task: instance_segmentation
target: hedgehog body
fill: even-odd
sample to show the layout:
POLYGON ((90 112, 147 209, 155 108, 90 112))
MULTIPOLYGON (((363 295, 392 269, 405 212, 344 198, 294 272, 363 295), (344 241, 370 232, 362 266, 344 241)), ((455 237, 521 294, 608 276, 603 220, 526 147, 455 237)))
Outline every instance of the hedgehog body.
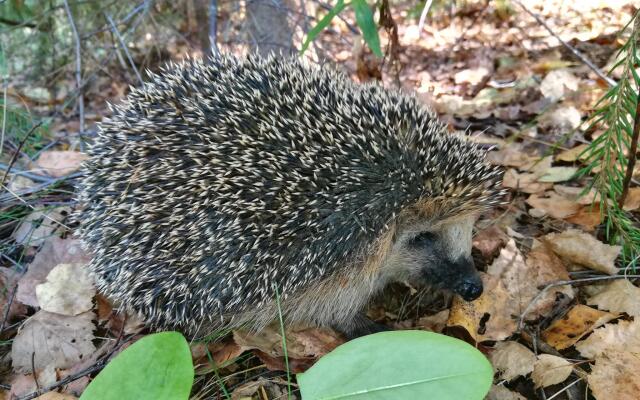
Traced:
MULTIPOLYGON (((113 107, 113 115, 100 125, 99 136, 90 148, 79 199, 83 205, 79 235, 94 256, 89 266, 100 291, 162 328, 173 327, 191 333, 249 323, 254 329, 264 326, 281 312, 286 321, 341 326, 347 331, 359 324, 356 315, 370 297, 392 280, 419 279, 445 287, 458 285, 462 275, 474 276, 475 293, 479 281, 469 268, 471 227, 477 214, 501 201, 500 171, 484 162, 483 151, 457 135, 447 133, 446 126, 411 96, 389 91, 376 84, 356 85, 340 73, 296 60, 250 57, 241 60, 226 55, 208 62, 188 61, 167 67, 139 89, 133 89, 124 103, 113 107)), ((464 281, 457 290, 464 294, 464 281)))

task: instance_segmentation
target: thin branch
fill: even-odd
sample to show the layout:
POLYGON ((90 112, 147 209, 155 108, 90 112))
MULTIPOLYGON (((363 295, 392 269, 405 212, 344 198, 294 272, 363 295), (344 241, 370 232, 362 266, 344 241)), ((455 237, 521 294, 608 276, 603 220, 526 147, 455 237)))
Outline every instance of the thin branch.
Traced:
POLYGON ((629 188, 633 174, 636 161, 636 156, 638 140, 640 132, 640 97, 637 101, 634 119, 634 124, 629 153, 629 159, 627 164, 626 173, 623 182, 622 193, 618 201, 619 208, 623 210, 624 203, 628 194, 629 188))
POLYGON ((218 57, 220 54, 219 49, 217 43, 217 25, 218 9, 216 0, 210 0, 209 7, 209 40, 211 49, 211 53, 213 57, 218 57))
POLYGON ((604 281, 622 279, 631 279, 640 278, 640 275, 609 275, 605 276, 594 277, 571 280, 564 280, 552 282, 546 285, 530 302, 520 316, 518 321, 517 330, 520 331, 524 324, 524 320, 533 307, 533 306, 549 289, 560 286, 571 285, 582 283, 604 281))
POLYGON ((596 66, 581 53, 576 49, 567 43, 558 36, 538 15, 532 12, 522 3, 518 0, 514 0, 522 9, 530 15, 550 33, 554 37, 577 58, 588 67, 599 77, 606 82, 610 86, 615 86, 616 82, 605 74, 596 66))
POLYGON ((104 13, 105 17, 109 23, 120 44, 120 46, 124 52, 140 84, 143 85, 144 83, 140 74, 124 41, 117 27, 112 19, 108 14, 104 13))
POLYGON ((82 68, 81 59, 81 40, 76 26, 67 0, 64 0, 64 5, 74 37, 75 43, 76 71, 75 70, 76 80, 76 87, 78 91, 78 109, 80 116, 80 128, 79 126, 81 137, 84 133, 85 120, 84 111, 84 101, 82 87, 82 77, 81 72, 82 68))
POLYGON ((421 37, 424 26, 426 19, 427 16, 433 3, 433 0, 427 0, 421 14, 419 21, 418 28, 418 37, 421 37))
POLYGON ((17 149, 12 156, 8 166, 4 173, 2 178, 0 181, 0 186, 3 186, 10 171, 13 165, 17 161, 17 157, 26 141, 30 136, 43 122, 39 122, 33 126, 27 133, 23 139, 19 144, 17 149))

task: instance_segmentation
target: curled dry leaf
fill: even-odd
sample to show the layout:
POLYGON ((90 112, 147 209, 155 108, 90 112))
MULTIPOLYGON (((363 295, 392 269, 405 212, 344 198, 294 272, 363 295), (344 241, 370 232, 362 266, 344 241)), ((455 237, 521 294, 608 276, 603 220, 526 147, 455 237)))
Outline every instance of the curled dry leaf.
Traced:
POLYGON ((604 216, 601 212, 598 204, 591 206, 584 206, 575 214, 569 217, 565 218, 565 222, 566 221, 573 224, 579 225, 585 230, 590 231, 594 231, 596 227, 602 223, 604 216))
POLYGON ((448 321, 446 326, 462 326, 476 342, 488 340, 500 341, 510 336, 516 330, 516 322, 511 318, 512 312, 511 298, 504 285, 499 278, 487 274, 481 273, 484 289, 483 294, 473 302, 466 302, 458 296, 454 297, 448 321))
POLYGON ((640 371, 640 354, 623 351, 608 351, 597 357, 590 373, 587 378, 588 384, 591 389, 594 396, 597 400, 637 400, 640 396, 640 380, 638 380, 638 371, 640 371))
POLYGON ((26 321, 14 339, 11 352, 13 367, 17 372, 31 372, 34 367, 37 372, 48 366, 60 369, 68 368, 94 353, 95 348, 92 342, 94 326, 92 320, 95 316, 91 311, 73 317, 61 315, 44 311, 39 311, 26 321))
POLYGON ((551 167, 545 171, 538 179, 539 182, 550 183, 562 182, 567 181, 573 178, 577 171, 577 168, 573 167, 551 167))
POLYGON ((36 294, 38 302, 43 310, 64 315, 73 316, 91 310, 93 303, 93 298, 96 292, 91 278, 85 265, 80 263, 73 263, 71 264, 59 264, 48 274, 46 282, 36 286, 36 294))
POLYGON ((540 159, 540 157, 530 155, 521 151, 517 146, 511 145, 500 150, 487 153, 487 160, 492 164, 510 167, 515 167, 521 170, 530 170, 540 159))
POLYGON ((610 321, 618 316, 618 315, 602 311, 583 305, 578 304, 571 309, 561 318, 556 320, 541 334, 544 341, 558 350, 562 350, 572 346, 584 336, 596 328, 610 321))
POLYGON ((624 203, 623 208, 624 210, 629 211, 637 210, 640 206, 640 187, 634 187, 630 188, 624 203))
POLYGON ((532 379, 536 388, 545 387, 563 382, 569 377, 573 369, 573 364, 561 357, 548 354, 541 354, 535 362, 532 374, 532 379))
POLYGON ((543 240, 552 248, 554 252, 567 261, 585 266, 591 269, 612 275, 617 273, 618 269, 615 265, 615 261, 621 250, 621 246, 612 246, 601 242, 591 235, 578 230, 571 229, 558 234, 554 233, 544 236, 543 240))
POLYGON ((491 389, 487 395, 486 400, 526 400, 526 398, 518 393, 514 392, 503 386, 497 385, 492 385, 491 389))
POLYGON ((508 240, 508 236, 499 228, 494 225, 486 229, 479 231, 473 238, 473 248, 479 251, 484 259, 487 260, 492 261, 495 256, 497 256, 501 248, 505 245, 508 240))
POLYGON ((564 197, 581 205, 590 205, 595 202, 596 203, 600 201, 600 196, 594 188, 583 194, 586 188, 582 187, 574 187, 563 185, 554 185, 553 188, 555 192, 564 197))
POLYGON ((420 318, 417 323, 417 327, 424 330, 435 332, 442 332, 446 326, 447 321, 449 317, 450 311, 449 309, 445 309, 433 315, 425 316, 420 318))
POLYGON ((79 240, 75 239, 62 239, 58 237, 50 237, 44 244, 33 260, 28 266, 27 271, 19 280, 15 299, 28 306, 39 307, 36 295, 35 287, 39 284, 43 283, 51 270, 57 265, 63 263, 82 263, 86 264, 90 261, 90 257, 82 248, 79 240))
POLYGON ((608 353, 612 351, 628 352, 630 351, 640 355, 640 320, 636 320, 632 322, 626 321, 619 321, 618 324, 609 324, 601 328, 597 329, 586 339, 576 344, 576 348, 584 358, 594 358, 604 353, 608 353))
POLYGON ((76 151, 44 151, 38 158, 36 162, 36 173, 41 173, 41 170, 52 177, 63 177, 79 169, 80 165, 87 157, 87 155, 76 151))
POLYGON ((633 285, 630 281, 623 279, 619 279, 607 284, 603 291, 589 298, 587 304, 591 304, 596 305, 600 309, 616 312, 623 312, 633 316, 640 317, 640 288, 633 285))
POLYGON ((490 360, 495 370, 500 373, 500 378, 508 381, 519 376, 524 376, 533 371, 536 360, 536 356, 530 349, 519 343, 514 341, 507 341, 497 343, 494 350, 490 355, 490 360))

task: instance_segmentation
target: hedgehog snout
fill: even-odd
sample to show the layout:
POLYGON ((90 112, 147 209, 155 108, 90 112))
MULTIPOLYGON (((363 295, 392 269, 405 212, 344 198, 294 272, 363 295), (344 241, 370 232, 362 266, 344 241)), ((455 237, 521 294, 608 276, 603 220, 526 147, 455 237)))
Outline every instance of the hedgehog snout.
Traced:
POLYGON ((457 293, 466 301, 472 301, 480 297, 483 292, 483 285, 480 278, 477 274, 466 278, 453 290, 457 293))

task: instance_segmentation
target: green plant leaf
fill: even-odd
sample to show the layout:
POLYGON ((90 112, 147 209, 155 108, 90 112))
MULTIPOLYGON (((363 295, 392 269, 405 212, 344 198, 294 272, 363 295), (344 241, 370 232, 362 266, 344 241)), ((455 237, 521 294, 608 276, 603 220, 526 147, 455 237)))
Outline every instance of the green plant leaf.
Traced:
POLYGON ((335 6, 309 31, 301 48, 300 54, 303 54, 309 46, 311 42, 315 39, 318 34, 327 27, 333 18, 343 10, 346 6, 344 0, 338 0, 335 6))
POLYGON ((377 29, 371 9, 365 0, 352 0, 352 7, 355 13, 356 22, 362 32, 363 37, 368 46, 377 57, 381 57, 383 56, 380 45, 380 41, 377 29))
POLYGON ((379 333, 359 338, 341 345, 318 361, 311 369, 297 376, 303 400, 370 399, 396 399, 481 400, 489 390, 493 376, 493 370, 487 359, 476 349, 463 341, 443 335, 422 331, 398 331, 379 333))
POLYGON ((194 372, 190 350, 185 338, 179 332, 164 332, 146 336, 133 344, 112 360, 96 377, 82 394, 80 400, 114 400, 135 399, 139 400, 174 399, 188 399, 194 379, 194 372))

